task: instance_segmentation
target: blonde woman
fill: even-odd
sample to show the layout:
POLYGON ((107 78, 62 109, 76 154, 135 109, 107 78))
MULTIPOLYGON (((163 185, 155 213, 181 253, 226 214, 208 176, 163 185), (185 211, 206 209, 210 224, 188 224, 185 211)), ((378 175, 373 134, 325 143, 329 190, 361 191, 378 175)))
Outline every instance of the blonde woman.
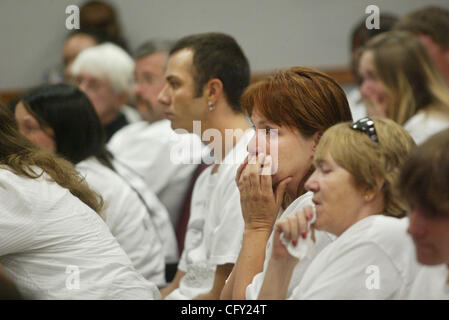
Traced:
POLYGON ((417 144, 420 144, 433 134, 449 127, 449 92, 446 83, 418 38, 410 33, 402 31, 394 31, 381 34, 370 40, 363 49, 359 66, 359 71, 362 78, 361 93, 366 103, 369 114, 389 117, 406 128, 417 144))
MULTIPOLYGON (((395 185, 398 179, 400 167, 415 144, 409 134, 399 125, 388 119, 376 119, 364 118, 352 124, 348 123, 337 124, 326 131, 321 139, 314 156, 315 170, 304 186, 313 193, 313 202, 316 209, 316 220, 311 228, 333 234, 337 238, 317 255, 310 264, 301 281, 294 289, 291 299, 397 299, 405 298, 419 268, 414 255, 414 248, 411 239, 406 235, 407 219, 399 219, 406 211, 405 203, 398 195, 395 185)), ((310 233, 307 222, 313 215, 311 205, 277 222, 275 226, 273 250, 258 299, 284 299, 293 269, 299 260, 291 255, 280 239, 281 234, 288 240, 300 242, 305 240, 298 235, 310 233)))

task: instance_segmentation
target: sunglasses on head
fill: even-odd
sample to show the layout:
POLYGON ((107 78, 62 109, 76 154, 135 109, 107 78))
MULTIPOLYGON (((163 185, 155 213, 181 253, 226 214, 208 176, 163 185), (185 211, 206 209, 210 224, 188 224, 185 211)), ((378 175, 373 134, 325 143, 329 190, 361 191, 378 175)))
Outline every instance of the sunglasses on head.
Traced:
POLYGON ((366 133, 372 141, 379 143, 379 139, 376 131, 374 126, 374 122, 371 118, 367 117, 364 118, 359 120, 353 123, 351 126, 352 129, 360 131, 366 133))

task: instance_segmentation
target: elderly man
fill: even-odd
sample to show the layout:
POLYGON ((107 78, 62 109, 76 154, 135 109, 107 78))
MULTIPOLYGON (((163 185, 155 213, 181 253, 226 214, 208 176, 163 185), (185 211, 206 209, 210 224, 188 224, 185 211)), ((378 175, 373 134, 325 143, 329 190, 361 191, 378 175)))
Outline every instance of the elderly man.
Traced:
POLYGON ((121 48, 111 43, 106 43, 83 50, 75 59, 71 67, 70 72, 79 88, 86 93, 96 110, 101 122, 105 129, 106 136, 106 140, 110 139, 114 133, 129 123, 139 120, 140 118, 136 110, 126 105, 132 94, 134 62, 130 56, 121 48))

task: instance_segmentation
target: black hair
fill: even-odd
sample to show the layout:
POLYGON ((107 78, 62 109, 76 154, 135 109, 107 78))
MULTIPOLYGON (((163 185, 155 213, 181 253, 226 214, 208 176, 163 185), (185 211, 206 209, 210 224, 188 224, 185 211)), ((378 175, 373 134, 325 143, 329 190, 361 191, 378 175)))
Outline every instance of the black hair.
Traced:
POLYGON ((201 96, 204 85, 210 80, 214 78, 221 80, 227 101, 235 112, 241 112, 240 105, 240 98, 245 88, 249 85, 250 77, 250 70, 249 63, 241 48, 238 44, 235 39, 228 35, 220 33, 206 33, 188 36, 178 40, 170 51, 169 56, 183 49, 188 48, 193 50, 193 77, 195 84, 196 97, 201 96))
POLYGON ((112 169, 111 156, 106 150, 105 145, 105 137, 102 125, 94 108, 87 96, 80 90, 76 87, 65 84, 58 84, 56 85, 47 85, 39 87, 25 94, 20 100, 28 111, 33 115, 42 127, 49 127, 53 129, 55 142, 57 153, 65 158, 74 164, 76 164, 92 156, 96 157, 104 164, 112 169))

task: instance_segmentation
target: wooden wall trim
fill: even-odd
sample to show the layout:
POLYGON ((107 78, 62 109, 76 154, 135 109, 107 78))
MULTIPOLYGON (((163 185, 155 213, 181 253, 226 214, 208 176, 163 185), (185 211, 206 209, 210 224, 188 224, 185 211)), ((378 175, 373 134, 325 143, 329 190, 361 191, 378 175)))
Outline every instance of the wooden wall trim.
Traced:
MULTIPOLYGON (((316 68, 316 69, 325 73, 332 77, 335 80, 341 85, 350 85, 355 83, 355 80, 353 75, 350 69, 346 68, 335 68, 331 69, 321 68, 316 68)), ((274 72, 257 72, 252 75, 251 79, 251 83, 253 83, 264 79, 272 74, 274 72)))
MULTIPOLYGON (((341 85, 348 85, 354 83, 354 78, 350 69, 346 68, 323 69, 317 68, 319 70, 329 75, 334 79, 341 85)), ((0 90, 0 103, 8 104, 11 100, 19 96, 23 92, 28 89, 22 89, 0 90)), ((251 83, 253 83, 262 80, 274 72, 255 72, 251 77, 251 83)))
POLYGON ((11 90, 4 90, 0 91, 0 103, 7 104, 12 100, 17 97, 24 92, 24 89, 13 89, 11 90))

